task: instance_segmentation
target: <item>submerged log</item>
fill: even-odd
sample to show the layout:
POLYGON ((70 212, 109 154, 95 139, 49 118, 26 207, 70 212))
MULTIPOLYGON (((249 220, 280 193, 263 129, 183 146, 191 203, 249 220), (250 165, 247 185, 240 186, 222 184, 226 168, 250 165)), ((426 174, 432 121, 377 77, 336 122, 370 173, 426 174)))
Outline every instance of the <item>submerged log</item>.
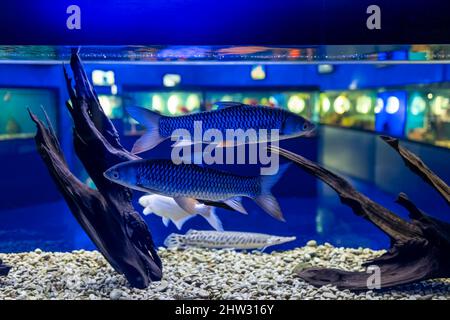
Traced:
POLYGON ((95 92, 91 86, 77 54, 72 54, 70 65, 74 75, 75 87, 64 68, 64 72, 71 102, 66 104, 73 120, 73 141, 76 154, 97 188, 92 189, 77 179, 69 169, 52 126, 47 116, 47 126, 30 111, 30 116, 37 126, 37 133, 35 139, 38 150, 48 169, 74 216, 101 253, 116 271, 124 275, 132 287, 146 288, 151 281, 159 281, 162 276, 162 265, 155 248, 151 235, 145 222, 132 206, 132 193, 130 189, 115 184, 104 178, 103 172, 112 166, 121 162, 139 158, 123 148, 120 142, 118 134, 112 123, 104 113, 95 92))
MULTIPOLYGON (((307 282, 317 286, 332 284, 340 289, 363 290, 387 288, 429 279, 450 277, 450 224, 431 217, 427 215, 402 193, 398 197, 396 202, 407 209, 409 213, 410 221, 406 221, 387 209, 356 190, 346 180, 317 164, 301 156, 277 147, 271 147, 271 150, 290 160, 307 172, 317 177, 336 191, 342 203, 350 207, 355 214, 367 220, 376 226, 391 238, 391 247, 386 253, 375 259, 365 262, 366 272, 350 272, 337 269, 321 268, 309 268, 298 271, 298 275, 307 282), (379 271, 380 276, 378 286, 372 282, 375 269, 379 271)), ((448 186, 428 168, 423 163, 418 157, 398 144, 398 140, 390 137, 381 137, 399 153, 409 168, 415 173, 419 175, 448 201, 448 186)))
POLYGON ((11 268, 10 266, 6 265, 4 265, 2 260, 0 258, 0 276, 7 276, 11 268))

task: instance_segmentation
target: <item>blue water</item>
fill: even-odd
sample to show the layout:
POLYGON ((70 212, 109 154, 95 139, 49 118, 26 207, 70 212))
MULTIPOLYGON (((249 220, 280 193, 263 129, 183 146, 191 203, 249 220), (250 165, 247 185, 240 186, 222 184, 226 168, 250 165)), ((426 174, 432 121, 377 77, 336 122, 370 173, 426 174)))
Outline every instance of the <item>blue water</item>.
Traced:
MULTIPOLYGON (((363 219, 354 215, 350 209, 342 205, 335 193, 321 182, 317 182, 318 193, 317 197, 281 197, 279 201, 287 222, 279 222, 262 211, 250 199, 244 199, 244 204, 249 212, 248 216, 218 208, 217 212, 223 223, 225 230, 257 232, 289 236, 295 235, 298 240, 285 244, 272 247, 268 250, 284 250, 304 245, 309 239, 315 239, 320 243, 328 242, 336 246, 355 247, 367 247, 375 249, 386 248, 389 244, 387 237, 375 227, 363 219)), ((77 249, 95 249, 93 244, 78 224, 63 201, 59 201, 32 206, 9 210, 3 210, 0 214, 2 222, 0 229, 0 252, 19 252, 33 250, 37 248, 53 251, 69 251, 77 249)), ((165 238, 171 233, 184 233, 190 229, 212 229, 202 217, 195 217, 187 222, 179 232, 173 224, 166 228, 162 223, 160 217, 152 215, 144 217, 149 227, 157 246, 162 246, 165 238)), ((351 182, 359 189, 375 200, 398 212, 402 213, 401 209, 393 203, 394 196, 380 191, 374 186, 352 179, 351 182)), ((141 194, 136 192, 134 197, 136 201, 141 194)), ((135 202, 135 207, 141 209, 140 205, 135 202)))

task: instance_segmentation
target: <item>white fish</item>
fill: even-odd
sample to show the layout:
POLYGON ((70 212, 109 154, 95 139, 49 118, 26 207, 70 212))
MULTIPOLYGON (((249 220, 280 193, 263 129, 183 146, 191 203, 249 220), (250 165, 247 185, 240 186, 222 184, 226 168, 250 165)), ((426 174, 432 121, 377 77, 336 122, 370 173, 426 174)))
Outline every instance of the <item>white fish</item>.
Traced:
POLYGON ((173 247, 183 248, 188 247, 216 248, 250 249, 264 249, 270 246, 281 244, 295 240, 296 236, 290 237, 284 237, 258 233, 225 231, 204 231, 190 230, 184 235, 172 233, 165 240, 164 245, 170 248, 173 247))
POLYGON ((223 231, 222 223, 215 212, 215 207, 208 206, 203 204, 196 204, 195 210, 195 214, 190 214, 180 207, 173 198, 155 194, 141 196, 139 200, 140 205, 144 207, 143 213, 146 215, 153 213, 161 217, 166 228, 171 220, 180 231, 185 222, 195 216, 199 215, 206 219, 209 224, 216 230, 223 231))

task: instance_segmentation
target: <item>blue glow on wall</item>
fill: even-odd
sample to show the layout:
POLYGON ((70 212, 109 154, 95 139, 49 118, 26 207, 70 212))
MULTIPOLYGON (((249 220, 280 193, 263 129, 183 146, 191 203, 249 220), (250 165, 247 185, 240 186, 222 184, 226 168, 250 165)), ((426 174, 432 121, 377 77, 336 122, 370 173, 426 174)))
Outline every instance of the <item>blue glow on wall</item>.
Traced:
POLYGON ((406 91, 387 91, 378 94, 378 98, 383 102, 381 110, 375 115, 375 130, 378 132, 395 136, 399 137, 403 136, 406 118, 406 107, 407 95, 406 91))

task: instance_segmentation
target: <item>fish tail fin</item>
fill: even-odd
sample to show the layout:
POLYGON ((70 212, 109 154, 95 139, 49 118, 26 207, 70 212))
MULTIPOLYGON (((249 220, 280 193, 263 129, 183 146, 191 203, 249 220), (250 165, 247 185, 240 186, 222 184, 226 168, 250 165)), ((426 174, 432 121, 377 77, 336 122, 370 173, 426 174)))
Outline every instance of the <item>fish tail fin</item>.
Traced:
POLYGON ((200 215, 217 231, 224 231, 222 223, 220 219, 215 212, 215 208, 213 207, 204 205, 204 206, 205 207, 198 211, 200 215))
POLYGON ((159 126, 159 121, 162 115, 156 112, 140 107, 127 107, 126 109, 129 114, 132 117, 141 124, 146 127, 147 131, 135 142, 132 149, 132 153, 137 154, 152 149, 167 138, 160 135, 159 126))
POLYGON ((181 248, 185 246, 185 236, 180 234, 172 233, 165 239, 164 244, 167 248, 181 248))
POLYGON ((285 221, 278 202, 271 192, 272 188, 282 176, 289 166, 289 164, 281 165, 278 171, 275 175, 269 175, 261 176, 261 191, 260 195, 256 196, 254 200, 260 207, 270 215, 275 218, 281 221, 285 221))

